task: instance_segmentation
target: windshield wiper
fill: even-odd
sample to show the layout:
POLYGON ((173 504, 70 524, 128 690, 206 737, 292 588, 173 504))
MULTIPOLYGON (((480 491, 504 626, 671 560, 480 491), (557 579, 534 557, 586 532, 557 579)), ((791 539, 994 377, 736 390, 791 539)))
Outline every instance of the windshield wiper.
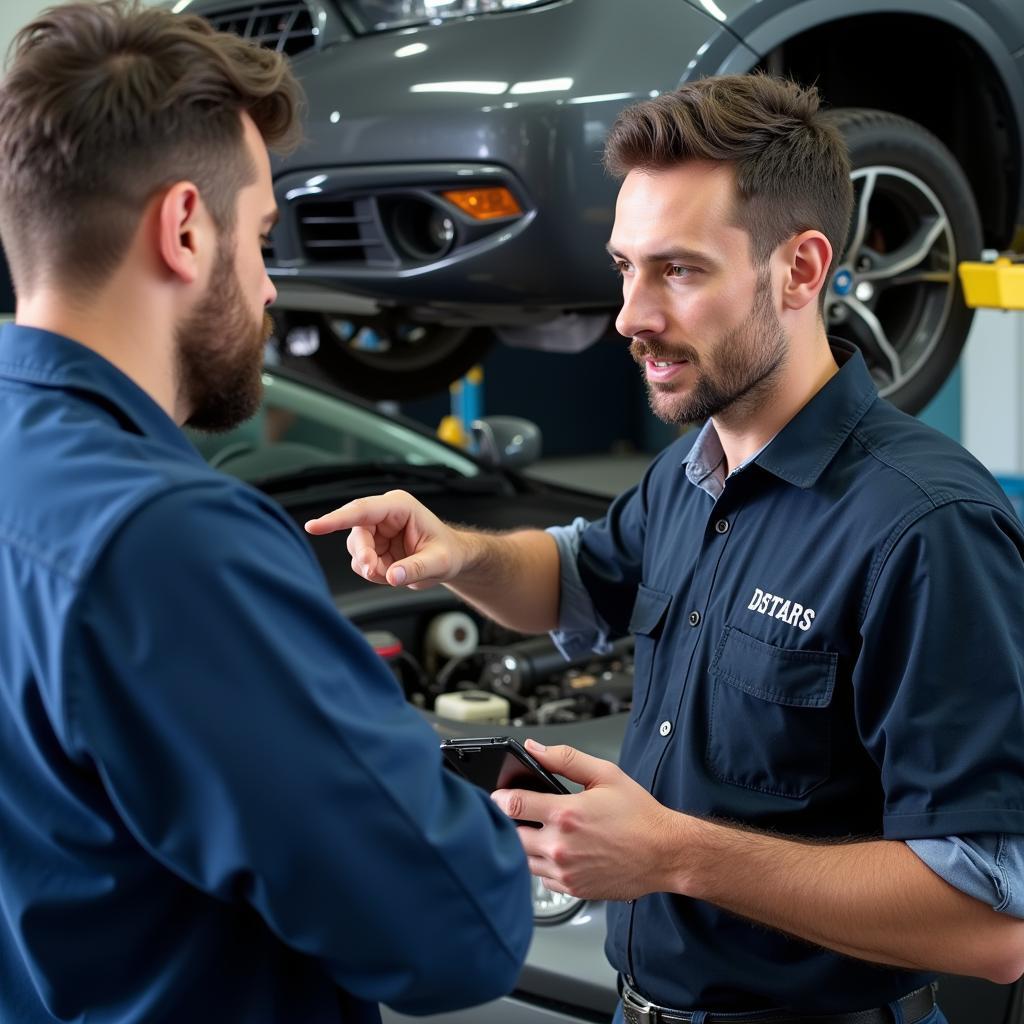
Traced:
POLYGON ((342 462, 316 465, 293 471, 247 481, 254 486, 270 494, 324 485, 341 484, 348 491, 365 481, 374 490, 411 483, 424 483, 436 485, 441 489, 466 493, 499 493, 509 489, 509 485, 499 473, 482 472, 469 478, 451 467, 435 464, 415 464, 385 461, 349 463, 342 462))

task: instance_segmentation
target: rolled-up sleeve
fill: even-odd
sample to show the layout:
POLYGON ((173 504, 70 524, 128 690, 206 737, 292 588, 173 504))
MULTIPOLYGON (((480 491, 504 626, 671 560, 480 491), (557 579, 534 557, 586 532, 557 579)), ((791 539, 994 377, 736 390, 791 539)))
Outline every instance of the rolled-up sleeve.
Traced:
POLYGON ((533 931, 529 875, 515 828, 482 792, 443 769, 437 737, 354 627, 338 614, 309 546, 280 509, 247 487, 210 483, 162 495, 135 512, 117 533, 93 569, 74 616, 75 665, 70 667, 67 710, 76 756, 93 762, 127 826, 154 858, 198 889, 226 901, 249 904, 286 945, 321 962, 336 984, 356 997, 419 1015, 454 1009, 495 998, 514 987, 533 931))
POLYGON ((552 640, 568 660, 589 652, 606 653, 611 649, 608 626, 596 611, 589 595, 583 584, 577 565, 582 535, 589 525, 588 520, 578 517, 569 525, 548 528, 547 532, 552 535, 558 548, 560 564, 559 628, 551 633, 552 640))
POLYGON ((907 844, 920 859, 949 884, 1000 912, 1019 918, 1024 918, 1024 836, 1017 834, 981 834, 969 836, 934 839, 907 840, 907 844))
POLYGON ((642 579, 649 489, 654 475, 661 466, 677 466, 681 446, 675 444, 661 453, 651 462, 639 484, 628 489, 613 500, 605 516, 591 523, 578 517, 571 525, 548 528, 558 547, 560 562, 559 629, 550 635, 565 657, 576 657, 591 650, 602 654, 609 650, 609 638, 626 635, 639 584, 642 579))

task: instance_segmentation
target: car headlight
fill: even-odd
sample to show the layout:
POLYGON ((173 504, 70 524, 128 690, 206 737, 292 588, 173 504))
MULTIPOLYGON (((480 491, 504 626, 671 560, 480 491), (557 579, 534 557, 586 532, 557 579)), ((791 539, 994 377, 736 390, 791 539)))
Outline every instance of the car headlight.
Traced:
POLYGON ((533 886, 532 890, 534 917, 536 922, 550 923, 568 918, 574 913, 583 902, 582 899, 565 894, 553 892, 546 887, 540 878, 533 877, 533 886))
POLYGON ((414 25, 525 8, 552 2, 552 0, 350 0, 349 7, 365 31, 381 31, 414 25))

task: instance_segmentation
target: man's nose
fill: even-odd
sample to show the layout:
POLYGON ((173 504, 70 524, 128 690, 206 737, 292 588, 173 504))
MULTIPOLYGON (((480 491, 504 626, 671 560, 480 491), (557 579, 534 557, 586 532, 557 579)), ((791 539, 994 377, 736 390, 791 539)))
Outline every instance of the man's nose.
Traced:
POLYGON ((664 334, 666 327, 666 318, 654 289, 635 279, 626 284, 623 290, 623 303, 615 322, 616 330, 625 337, 630 338, 645 334, 664 334))
POLYGON ((265 273, 264 296, 264 303, 265 307, 269 307, 277 299, 277 291, 272 279, 265 273))

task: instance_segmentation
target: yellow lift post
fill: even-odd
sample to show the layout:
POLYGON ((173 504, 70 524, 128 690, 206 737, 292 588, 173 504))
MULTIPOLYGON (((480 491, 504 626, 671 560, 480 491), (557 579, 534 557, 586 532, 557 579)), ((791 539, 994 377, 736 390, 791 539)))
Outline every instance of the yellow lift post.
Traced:
POLYGON ((959 273, 966 305, 973 308, 990 308, 1006 310, 1024 310, 1024 255, 1014 253, 998 255, 993 261, 981 262, 966 261, 959 264, 959 273))

